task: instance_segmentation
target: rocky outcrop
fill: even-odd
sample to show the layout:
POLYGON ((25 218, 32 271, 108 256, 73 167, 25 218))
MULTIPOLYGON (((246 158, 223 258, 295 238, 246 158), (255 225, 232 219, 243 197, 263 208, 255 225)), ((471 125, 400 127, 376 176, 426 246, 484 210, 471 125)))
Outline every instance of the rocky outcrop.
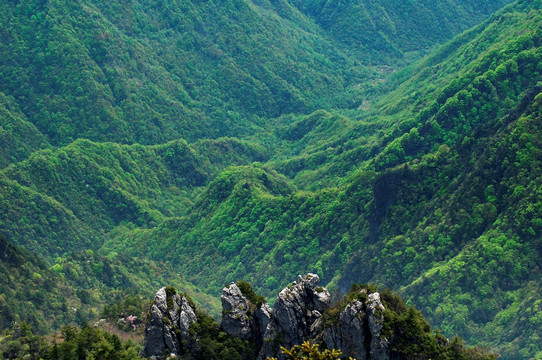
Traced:
POLYGON ((381 332, 384 320, 383 313, 385 309, 381 302, 379 293, 372 293, 367 296, 367 300, 363 302, 358 300, 354 300, 346 306, 339 316, 338 322, 323 330, 322 337, 327 347, 331 349, 340 349, 344 357, 350 357, 360 360, 382 360, 390 358, 390 352, 387 339, 381 337, 381 332))
MULTIPOLYGON (((368 294, 363 288, 356 299, 340 308, 333 308, 336 318, 328 314, 324 325, 322 314, 330 310, 331 298, 329 291, 319 285, 319 276, 310 273, 304 277, 299 276, 297 280, 279 293, 273 308, 266 303, 257 306, 246 297, 237 284, 232 283, 224 288, 221 298, 223 309, 221 329, 228 334, 253 343, 255 353, 245 354, 247 358, 265 359, 269 357, 284 359, 279 347, 290 348, 309 339, 316 339, 324 342, 327 348, 341 350, 345 358, 350 357, 360 360, 377 360, 390 358, 389 342, 381 336, 385 310, 378 293, 368 294)), ((197 350, 197 339, 191 338, 188 331, 191 324, 197 320, 194 311, 185 298, 175 294, 169 294, 164 287, 158 291, 151 309, 151 320, 146 326, 144 355, 148 357, 159 357, 165 354, 181 354, 185 345, 189 351, 197 350)))
POLYGON ((150 311, 150 321, 146 324, 143 356, 157 359, 162 357, 165 354, 172 354, 176 355, 181 354, 186 346, 189 351, 195 348, 195 339, 191 338, 189 331, 190 325, 198 320, 194 310, 189 303, 186 297, 178 295, 172 288, 164 288, 163 288, 156 293, 154 302, 150 311))
POLYGON ((288 348, 301 343, 308 337, 315 337, 320 329, 320 320, 322 313, 331 305, 331 297, 326 288, 318 287, 319 281, 319 277, 314 274, 308 274, 305 278, 299 276, 297 281, 285 288, 279 293, 271 314, 271 319, 264 332, 263 347, 260 354, 260 358, 273 357, 282 357, 278 351, 279 345, 288 348))
POLYGON ((223 308, 221 328, 228 334, 242 339, 252 341, 255 345, 257 353, 262 346, 265 331, 272 318, 273 311, 267 303, 263 303, 258 307, 242 294, 241 290, 234 282, 223 289, 223 293, 221 299, 223 308))
POLYGON ((235 283, 232 283, 223 289, 223 293, 221 297, 222 307, 223 309, 222 314, 223 314, 221 327, 226 333, 244 340, 248 340, 255 337, 255 325, 254 318, 255 306, 244 296, 239 288, 235 283))
POLYGON ((359 360, 366 360, 366 350, 365 345, 366 337, 366 333, 364 317, 358 315, 363 314, 363 303, 354 300, 352 303, 347 305, 345 309, 339 314, 339 323, 323 330, 323 340, 328 348, 341 350, 341 352, 359 360))
POLYGON ((370 343, 369 351, 370 351, 370 360, 390 359, 390 352, 388 340, 382 337, 381 336, 381 332, 384 322, 384 316, 383 312, 385 309, 381 301, 379 293, 373 293, 368 295, 368 300, 366 306, 367 319, 369 327, 370 343))

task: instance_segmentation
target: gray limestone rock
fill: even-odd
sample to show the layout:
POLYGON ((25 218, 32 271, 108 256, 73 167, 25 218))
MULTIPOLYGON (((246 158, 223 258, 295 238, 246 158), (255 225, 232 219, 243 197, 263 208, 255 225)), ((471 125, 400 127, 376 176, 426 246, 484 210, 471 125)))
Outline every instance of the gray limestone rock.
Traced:
POLYGON ((373 293, 368 296, 367 309, 367 315, 370 333, 371 333, 370 352, 370 357, 372 360, 389 359, 389 345, 387 339, 381 337, 381 332, 384 322, 384 316, 383 312, 385 309, 381 301, 379 293, 373 293))
POLYGON ((197 317, 194 310, 190 305, 188 300, 186 297, 182 297, 178 314, 179 314, 178 318, 177 327, 179 330, 178 339, 180 339, 180 344, 187 344, 188 347, 192 349, 195 348, 195 344, 196 340, 192 338, 189 332, 190 327, 193 323, 197 322, 197 317))
MULTIPOLYGON (((221 299, 223 308, 222 329, 229 335, 254 342, 259 360, 273 357, 284 359, 279 347, 290 348, 308 339, 322 339, 328 348, 341 350, 344 357, 352 357, 359 360, 382 360, 390 358, 389 342, 380 335, 383 327, 385 309, 377 292, 360 297, 364 301, 352 300, 338 315, 333 325, 323 324, 322 314, 330 307, 331 297, 327 289, 319 286, 319 277, 314 274, 309 274, 304 277, 299 276, 297 280, 279 293, 273 309, 266 302, 258 308, 245 297, 235 282, 224 288, 221 299)), ((197 339, 190 336, 190 325, 197 321, 196 315, 186 298, 176 294, 168 294, 163 287, 157 293, 145 331, 144 356, 158 358, 165 354, 180 355, 184 346, 190 351, 197 350, 197 339)), ((366 290, 360 290, 366 294, 366 290)))
POLYGON ((164 287, 157 291, 155 295, 154 305, 163 313, 167 313, 167 295, 165 290, 166 288, 164 287))
POLYGON ((340 314, 338 324, 324 330, 323 335, 323 339, 329 349, 339 349, 346 356, 350 356, 360 360, 367 359, 365 345, 365 325, 366 319, 363 315, 364 311, 364 304, 356 300, 347 305, 345 309, 340 314))
POLYGON ((277 343, 287 348, 291 348, 295 345, 300 344, 308 337, 317 333, 320 327, 321 312, 325 311, 329 306, 331 302, 331 298, 329 293, 326 289, 318 287, 319 277, 314 274, 308 274, 305 278, 299 276, 297 281, 285 288, 279 293, 272 312, 272 316, 271 320, 267 326, 264 335, 263 347, 260 353, 260 358, 273 356, 281 359, 282 355, 278 350, 277 343))
POLYGON ((263 333, 264 334, 267 327, 270 322, 273 315, 273 313, 271 308, 267 303, 263 303, 262 306, 255 311, 255 316, 258 322, 258 324, 257 322, 259 333, 262 335, 259 337, 263 337, 263 333))
POLYGON ((246 340, 251 339, 254 335, 254 327, 255 329, 254 318, 255 306, 251 304, 249 300, 244 296, 239 288, 235 283, 232 283, 228 286, 223 288, 223 292, 221 299, 223 309, 222 314, 222 329, 230 335, 246 340))
POLYGON ((372 360, 389 359, 390 355, 387 339, 380 337, 384 319, 383 315, 384 307, 380 300, 380 295, 377 293, 368 294, 368 296, 367 301, 363 302, 355 300, 346 306, 344 310, 340 313, 338 323, 323 331, 322 337, 327 347, 341 350, 344 357, 352 357, 359 360, 371 359, 372 360))
POLYGON ((164 353, 166 348, 165 343, 163 331, 164 331, 163 322, 163 314, 155 303, 151 308, 151 320, 146 325, 145 329, 144 348, 143 352, 144 356, 160 356, 164 353))
POLYGON ((144 347, 142 355, 147 357, 156 358, 160 358, 165 354, 171 354, 176 355, 181 353, 183 346, 194 347, 195 343, 195 339, 190 339, 189 329, 191 324, 197 321, 196 314, 185 297, 182 297, 178 294, 169 295, 169 300, 166 288, 162 288, 156 293, 154 302, 151 308, 150 315, 150 321, 146 324, 145 331, 144 347))

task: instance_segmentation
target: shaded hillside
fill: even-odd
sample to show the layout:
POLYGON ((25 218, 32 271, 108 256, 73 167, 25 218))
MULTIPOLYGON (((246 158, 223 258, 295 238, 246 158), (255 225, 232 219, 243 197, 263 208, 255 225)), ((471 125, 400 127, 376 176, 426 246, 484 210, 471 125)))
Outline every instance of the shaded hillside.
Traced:
MULTIPOLYGON (((44 334, 70 323, 81 323, 95 319, 100 316, 102 307, 130 296, 150 296, 155 288, 165 281, 170 281, 183 288, 192 296, 199 305, 204 307, 213 314, 217 314, 218 301, 201 293, 174 272, 172 268, 165 264, 135 259, 122 255, 115 258, 107 258, 96 254, 90 250, 78 253, 67 254, 63 257, 57 257, 53 266, 49 267, 36 256, 10 243, 4 236, 0 234, 0 273, 3 279, 0 285, 0 325, 2 329, 11 328, 14 324, 24 322, 37 333, 44 334)), ((140 312, 131 315, 141 317, 140 312)))
POLYGON ((56 1, 5 2, 0 7, 0 32, 4 40, 0 46, 0 80, 4 94, 12 97, 25 116, 56 145, 65 145, 78 138, 125 143, 160 143, 179 138, 192 139, 249 134, 266 124, 262 117, 271 117, 290 112, 302 112, 325 106, 344 106, 349 100, 344 94, 351 85, 364 81, 367 75, 360 63, 347 56, 302 16, 289 20, 246 1, 210 2, 171 1, 158 3, 134 2, 128 7, 119 2, 97 2, 85 1, 68 3, 56 1))
POLYGON ((48 147, 48 139, 36 129, 34 125, 27 121, 25 117, 17 107, 15 102, 6 97, 3 93, 0 93, 0 118, 2 121, 0 124, 0 146, 3 150, 0 154, 0 170, 10 164, 26 158, 34 151, 39 149, 48 147))
POLYGON ((289 0, 289 2, 308 15, 336 40, 356 51, 357 55, 373 63, 385 62, 389 63, 411 52, 425 50, 432 47, 436 43, 441 43, 475 25, 489 15, 512 1, 508 0, 459 1, 449 0, 436 2, 432 1, 369 0, 363 1, 350 0, 338 2, 333 2, 318 0, 289 0))
POLYGON ((203 186, 222 169, 231 164, 246 164, 265 159, 265 153, 260 147, 249 142, 224 138, 199 142, 191 146, 180 140, 157 146, 123 145, 112 143, 96 143, 86 140, 79 140, 63 148, 36 152, 28 159, 5 169, 0 173, 0 202, 5 210, 0 216, 0 229, 13 238, 16 243, 51 259, 67 251, 92 249, 97 251, 103 242, 104 236, 116 226, 128 222, 143 227, 154 227, 166 217, 183 214, 191 203, 190 199, 196 188, 203 186))

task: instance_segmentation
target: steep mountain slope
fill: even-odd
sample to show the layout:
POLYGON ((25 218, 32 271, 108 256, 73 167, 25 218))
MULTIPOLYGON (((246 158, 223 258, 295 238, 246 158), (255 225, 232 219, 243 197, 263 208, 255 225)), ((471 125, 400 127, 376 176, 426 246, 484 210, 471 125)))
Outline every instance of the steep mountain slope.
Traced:
MULTIPOLYGON (((290 4, 285 1, 252 1, 236 0, 228 2, 171 1, 154 4, 138 1, 132 3, 79 1, 71 3, 33 0, 24 2, 6 2, 1 5, 0 81, 4 94, 11 97, 30 123, 34 124, 55 145, 65 145, 78 138, 125 143, 155 144, 181 138, 191 141, 202 138, 251 134, 265 126, 265 118, 291 113, 305 113, 321 108, 352 106, 363 84, 383 75, 381 70, 369 71, 361 63, 380 62, 372 48, 379 46, 375 38, 375 24, 383 24, 378 16, 382 12, 390 31, 382 35, 392 44, 381 47, 404 49, 430 47, 456 34, 507 2, 502 0, 476 6, 474 0, 459 4, 449 2, 437 8, 411 3, 404 8, 398 4, 367 4, 367 12, 353 2, 341 7, 320 9, 321 4, 290 4), (370 51, 351 51, 353 46, 368 47, 370 51), (412 16, 408 20, 398 15, 406 12, 412 16), (423 37, 423 45, 412 45, 423 37), (413 25, 416 36, 409 29, 413 25), (307 15, 316 16, 316 22, 307 15)), ((395 64, 396 54, 387 59, 391 66, 395 64)))
POLYGON ((171 1, 152 4, 135 1, 127 8, 124 3, 80 1, 67 4, 61 1, 4 2, 1 6, 0 31, 4 40, 1 44, 0 82, 6 95, 11 96, 27 118, 56 145, 67 144, 77 138, 125 143, 160 143, 179 138, 191 139, 248 134, 265 125, 262 116, 271 117, 290 112, 301 112, 319 107, 345 105, 349 101, 343 93, 352 85, 361 82, 366 76, 364 68, 325 38, 319 29, 301 16, 292 21, 243 0, 210 2, 171 1))
POLYGON ((336 182, 337 176, 342 177, 379 154, 375 167, 379 170, 407 161, 422 153, 436 150, 440 144, 453 142, 465 132, 492 117, 498 117, 513 108, 523 93, 537 82, 537 57, 533 56, 531 47, 539 45, 535 41, 539 14, 535 11, 530 12, 532 4, 521 2, 494 15, 486 22, 464 33, 442 47, 436 53, 412 69, 405 69, 374 90, 383 94, 374 106, 344 113, 348 118, 334 114, 300 117, 297 121, 278 130, 277 135, 288 143, 282 147, 288 150, 278 154, 276 168, 290 176, 295 176, 298 184, 315 188, 315 184, 336 182), (481 113, 461 115, 467 118, 462 125, 449 126, 456 120, 454 112, 448 116, 449 110, 462 112, 460 106, 475 108, 481 113), (488 77, 498 85, 496 94, 486 93, 479 83, 488 77), (434 131, 427 140, 408 135, 415 127, 417 132, 434 131), (514 75, 515 69, 507 69, 515 63, 526 66, 521 71, 527 70, 528 74, 514 75), (500 113, 491 113, 490 107, 496 107, 500 113), (442 126, 441 122, 447 118, 450 124, 442 126), (453 99, 461 89, 471 94, 462 93, 453 99), (433 116, 440 111, 436 124, 433 116))
POLYGON ((363 1, 350 0, 338 2, 332 2, 320 0, 290 0, 289 2, 311 17, 328 33, 335 39, 351 48, 363 57, 374 63, 381 61, 389 62, 410 52, 431 48, 435 43, 441 43, 459 33, 477 24, 486 16, 513 1, 505 0, 461 1, 449 0, 436 2, 432 1, 371 0, 363 1))
MULTIPOLYGON (((381 134, 371 134, 368 150, 355 146, 349 151, 367 156, 366 160, 352 157, 361 168, 345 178, 341 186, 310 192, 302 192, 289 185, 287 180, 266 167, 237 168, 224 173, 212 182, 186 217, 168 221, 153 229, 121 235, 105 246, 171 260, 179 266, 190 280, 212 292, 220 286, 219 277, 230 281, 244 275, 267 294, 281 285, 280 281, 306 269, 322 274, 324 279, 339 287, 354 281, 374 281, 396 287, 401 285, 412 303, 421 305, 428 316, 449 335, 459 333, 471 342, 490 345, 502 351, 505 358, 534 356, 539 350, 536 337, 540 314, 540 271, 539 220, 540 146, 539 142, 541 61, 541 3, 521 1, 453 42, 460 47, 444 47, 389 97, 399 94, 394 103, 386 103, 369 116, 375 116, 382 111, 381 134), (468 50, 470 55, 459 71, 453 70, 468 50), (447 82, 454 74, 459 75, 455 81, 447 82)), ((313 139, 342 131, 335 148, 327 147, 328 155, 314 161, 317 171, 325 173, 342 163, 347 129, 367 129, 367 117, 359 122, 319 111, 286 130, 284 138, 295 143, 306 138, 306 152, 319 142, 313 139)), ((269 163, 281 170, 281 160, 269 163)))
POLYGON ((0 146, 3 150, 0 154, 0 169, 5 167, 11 163, 27 158, 32 152, 42 148, 48 147, 48 142, 46 137, 37 130, 33 124, 29 123, 25 117, 13 102, 0 92, 0 117, 2 121, 0 124, 0 146))
MULTIPOLYGON (((0 328, 12 327, 15 322, 24 322, 38 333, 44 334, 69 323, 90 321, 100 316, 101 308, 126 297, 138 295, 148 298, 156 287, 165 282, 170 282, 183 289, 193 297, 198 304, 204 304, 206 309, 215 315, 218 307, 218 301, 199 292, 181 277, 169 266, 165 264, 133 259, 127 256, 120 256, 113 259, 100 256, 89 250, 79 253, 73 253, 56 259, 54 266, 49 267, 36 256, 10 243, 4 236, 0 235, 0 272, 2 279, 0 286, 0 328)), ((139 317, 142 314, 131 314, 139 317)))
POLYGON ((203 186, 221 170, 231 164, 246 164, 265 159, 265 154, 261 147, 245 141, 225 138, 221 139, 201 141, 190 146, 182 140, 154 146, 120 145, 113 143, 95 143, 88 140, 79 140, 65 147, 52 150, 48 149, 34 153, 29 159, 8 167, 0 172, 0 202, 5 210, 0 216, 0 230, 11 237, 15 243, 51 259, 67 251, 93 249, 99 249, 106 234, 118 225, 127 222, 143 227, 152 227, 159 223, 167 216, 183 214, 190 203, 190 198, 196 189, 203 186))

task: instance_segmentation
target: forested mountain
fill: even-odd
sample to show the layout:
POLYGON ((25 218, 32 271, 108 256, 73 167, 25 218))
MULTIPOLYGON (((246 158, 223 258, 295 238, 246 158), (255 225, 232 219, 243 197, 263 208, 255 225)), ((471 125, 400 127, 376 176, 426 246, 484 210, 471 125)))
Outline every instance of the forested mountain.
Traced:
MULTIPOLYGON (((338 41, 333 19, 342 16, 334 13, 329 20, 324 10, 315 22, 286 1, 163 1, 153 4, 135 0, 128 8, 122 2, 82 1, 71 2, 31 0, 23 2, 4 2, 1 6, 0 80, 3 94, 11 97, 30 121, 56 145, 64 145, 80 137, 101 141, 154 144, 180 138, 189 139, 249 134, 266 125, 266 118, 288 113, 301 113, 323 107, 343 107, 353 104, 358 86, 374 76, 359 60, 361 56, 348 45, 338 41)), ((469 0, 470 5, 447 4, 445 17, 459 20, 456 26, 441 26, 440 11, 435 11, 420 24, 405 20, 427 39, 422 46, 416 46, 405 25, 397 24, 396 34, 386 32, 385 37, 397 37, 392 45, 401 49, 416 50, 450 37, 506 2, 502 0, 468 11, 479 1, 469 0)), ((355 43, 374 39, 374 28, 362 26, 374 12, 352 21, 342 17, 337 30, 357 33, 355 43)), ((426 6, 411 4, 403 6, 393 3, 387 10, 393 14, 425 14, 426 6)), ((312 13, 318 5, 306 4, 312 13)), ((397 15, 386 22, 400 21, 397 15)))
MULTIPOLYGON (((110 305, 131 296, 150 298, 155 289, 165 282, 174 283, 191 295, 196 303, 203 304, 215 315, 218 305, 216 300, 200 292, 182 278, 167 264, 131 258, 127 256, 118 256, 114 259, 101 256, 90 250, 68 253, 63 257, 57 257, 51 267, 36 256, 10 243, 4 236, 0 236, 0 272, 2 279, 0 286, 0 325, 2 329, 11 328, 15 322, 25 322, 34 332, 43 334, 74 322, 83 323, 103 315, 104 305, 110 305)), ((142 314, 134 313, 136 317, 142 314)))
POLYGON ((0 231, 8 236, 16 265, 2 258, 5 273, 24 267, 1 292, 11 319, 25 319, 43 332, 75 317, 60 314, 54 324, 37 320, 39 311, 55 312, 62 303, 82 309, 79 321, 94 316, 114 293, 146 294, 167 283, 216 296, 225 282, 246 278, 263 294, 271 297, 290 279, 309 271, 317 273, 328 287, 344 293, 352 282, 375 282, 396 289, 447 336, 461 335, 471 344, 480 344, 500 352, 505 359, 540 357, 541 302, 540 263, 542 145, 539 136, 542 117, 542 1, 519 0, 499 10, 510 1, 351 1, 335 2, 291 0, 173 1, 120 3, 83 0, 71 2, 34 1, 0 3, 0 205, 0 231), (25 302, 49 303, 42 295, 14 294, 15 283, 46 280, 53 304, 20 316, 25 302), (147 269, 164 269, 157 278, 147 269))
POLYGON ((168 216, 180 215, 185 212, 195 187, 201 187, 222 169, 231 164, 245 164, 265 159, 265 153, 260 147, 249 142, 226 138, 215 140, 202 140, 189 146, 183 139, 156 146, 122 145, 111 143, 95 143, 88 140, 78 140, 63 148, 41 150, 32 154, 28 159, 0 171, 0 181, 3 185, 0 202, 5 210, 1 215, 2 230, 19 244, 31 250, 53 259, 66 251, 91 249, 98 250, 103 243, 104 235, 122 223, 130 223, 142 227, 156 226, 168 216))
POLYGON ((342 49, 327 39, 319 28, 300 15, 291 20, 243 0, 198 2, 187 1, 133 2, 128 8, 122 2, 72 1, 4 2, 0 7, 2 28, 0 75, 3 93, 14 98, 16 103, 30 121, 56 145, 63 145, 81 137, 93 140, 153 144, 181 138, 188 140, 221 136, 250 134, 265 125, 264 118, 292 112, 303 112, 325 106, 343 106, 352 101, 344 93, 351 87, 367 78, 367 72, 360 62, 346 55, 342 49))
POLYGON ((366 1, 347 0, 338 2, 319 0, 290 0, 289 2, 309 16, 336 40, 358 53, 358 55, 370 62, 377 63, 381 61, 389 62, 414 52, 433 47, 435 43, 450 39, 454 35, 473 26, 486 16, 511 2, 506 0, 456 1, 457 0, 433 1, 370 0, 366 1))

